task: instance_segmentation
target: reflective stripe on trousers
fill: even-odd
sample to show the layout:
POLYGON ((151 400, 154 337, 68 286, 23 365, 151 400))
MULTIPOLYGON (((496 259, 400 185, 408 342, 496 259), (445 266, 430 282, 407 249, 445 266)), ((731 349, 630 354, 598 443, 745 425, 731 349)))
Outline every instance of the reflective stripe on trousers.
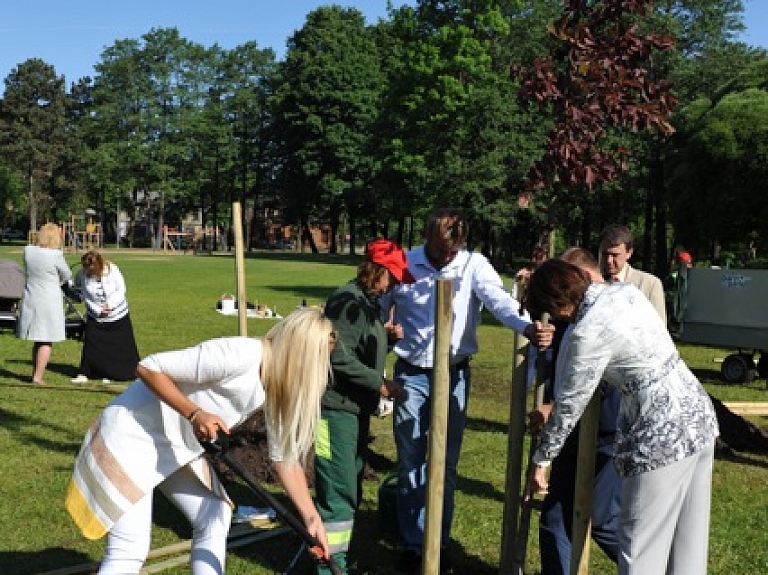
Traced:
POLYGON ((354 521, 340 521, 338 522, 327 522, 323 524, 325 528, 331 554, 334 554, 348 551, 351 539, 354 521))

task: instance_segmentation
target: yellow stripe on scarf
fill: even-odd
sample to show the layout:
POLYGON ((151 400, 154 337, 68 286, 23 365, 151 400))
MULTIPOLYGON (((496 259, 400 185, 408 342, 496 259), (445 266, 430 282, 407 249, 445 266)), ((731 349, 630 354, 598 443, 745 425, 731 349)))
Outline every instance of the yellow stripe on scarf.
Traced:
POLYGON ((78 527, 79 527, 86 538, 93 540, 101 538, 107 533, 108 529, 96 516, 83 495, 76 485, 74 480, 70 480, 65 492, 65 507, 78 527))

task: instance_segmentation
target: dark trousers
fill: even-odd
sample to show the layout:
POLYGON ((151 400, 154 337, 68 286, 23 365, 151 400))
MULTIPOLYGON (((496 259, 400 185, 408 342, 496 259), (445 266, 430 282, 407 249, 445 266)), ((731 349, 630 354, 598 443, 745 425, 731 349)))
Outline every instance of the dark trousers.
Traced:
MULTIPOLYGON (((543 501, 540 519, 539 540, 542 568, 541 575, 566 575, 570 574, 572 525, 577 457, 578 434, 575 430, 569 438, 565 448, 553 461, 551 467, 548 492, 543 501)), ((592 537, 612 561, 617 562, 619 549, 618 536, 618 528, 620 508, 621 480, 613 464, 613 444, 598 448, 596 455, 592 513, 592 537)))

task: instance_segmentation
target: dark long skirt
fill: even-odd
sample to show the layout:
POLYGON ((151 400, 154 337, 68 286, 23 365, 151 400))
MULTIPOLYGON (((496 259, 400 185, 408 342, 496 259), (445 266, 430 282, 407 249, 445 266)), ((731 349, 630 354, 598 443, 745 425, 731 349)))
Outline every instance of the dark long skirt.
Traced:
POLYGON ((79 372, 91 379, 99 379, 106 378, 112 380, 125 381, 135 379, 135 370, 140 359, 134 337, 130 315, 126 314, 123 318, 113 322, 98 322, 91 318, 86 321, 84 336, 84 341, 79 372))

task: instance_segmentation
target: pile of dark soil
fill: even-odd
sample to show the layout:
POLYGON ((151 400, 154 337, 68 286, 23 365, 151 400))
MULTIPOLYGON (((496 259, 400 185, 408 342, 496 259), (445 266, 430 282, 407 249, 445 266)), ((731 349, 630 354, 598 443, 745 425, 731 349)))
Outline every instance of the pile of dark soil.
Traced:
MULTIPOLYGON (((244 465, 251 473, 259 483, 278 483, 274 467, 269 458, 265 423, 263 410, 258 410, 241 424, 231 430, 229 453, 244 465)), ((378 473, 392 469, 394 464, 391 460, 372 451, 369 444, 366 456, 366 464, 364 472, 364 480, 378 480, 378 473)), ((314 475, 313 458, 311 454, 304 470, 310 487, 314 486, 314 475)), ((221 476, 229 480, 234 480, 235 476, 225 465, 216 461, 214 465, 221 476)))
POLYGON ((719 455, 730 454, 741 451, 759 453, 768 453, 768 429, 760 428, 731 411, 719 400, 709 395, 715 409, 721 434, 717 442, 716 450, 719 455))

